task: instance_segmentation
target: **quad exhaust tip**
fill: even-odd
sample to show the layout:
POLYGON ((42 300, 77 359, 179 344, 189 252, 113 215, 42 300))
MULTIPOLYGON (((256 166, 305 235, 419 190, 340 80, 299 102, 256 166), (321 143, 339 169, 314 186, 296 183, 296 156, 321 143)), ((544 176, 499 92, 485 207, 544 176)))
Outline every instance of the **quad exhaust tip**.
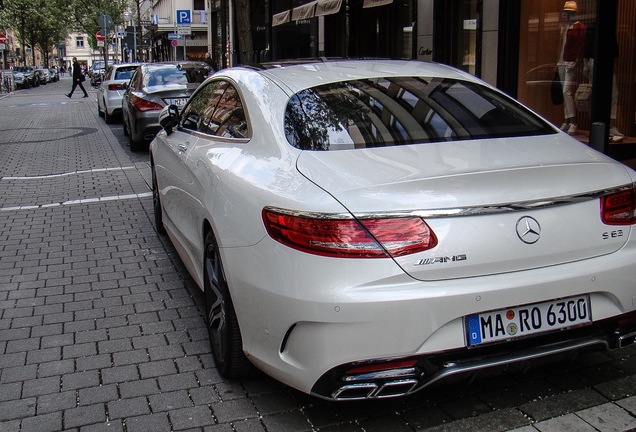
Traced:
POLYGON ((417 385, 419 380, 413 379, 404 379, 402 380, 388 381, 380 384, 376 383, 359 383, 346 385, 341 387, 334 392, 332 396, 334 400, 351 400, 374 399, 389 398, 409 394, 417 385))

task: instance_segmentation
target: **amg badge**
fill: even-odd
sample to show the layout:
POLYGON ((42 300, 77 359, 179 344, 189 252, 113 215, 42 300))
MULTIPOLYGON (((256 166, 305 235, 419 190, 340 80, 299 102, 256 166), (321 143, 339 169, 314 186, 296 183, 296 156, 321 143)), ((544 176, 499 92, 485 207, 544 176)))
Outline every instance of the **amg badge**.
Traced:
POLYGON ((429 265, 441 263, 456 262, 463 261, 467 260, 467 254, 460 254, 460 255, 437 257, 420 259, 414 263, 414 266, 429 265))

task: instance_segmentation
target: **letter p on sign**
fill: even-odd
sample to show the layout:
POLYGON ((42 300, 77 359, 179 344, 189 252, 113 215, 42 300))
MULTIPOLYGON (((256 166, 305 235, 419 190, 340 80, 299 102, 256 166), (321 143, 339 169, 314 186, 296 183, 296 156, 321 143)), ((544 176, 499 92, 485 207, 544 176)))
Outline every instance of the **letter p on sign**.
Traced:
POLYGON ((177 24, 191 24, 191 11, 189 10, 178 10, 176 11, 177 17, 177 24))

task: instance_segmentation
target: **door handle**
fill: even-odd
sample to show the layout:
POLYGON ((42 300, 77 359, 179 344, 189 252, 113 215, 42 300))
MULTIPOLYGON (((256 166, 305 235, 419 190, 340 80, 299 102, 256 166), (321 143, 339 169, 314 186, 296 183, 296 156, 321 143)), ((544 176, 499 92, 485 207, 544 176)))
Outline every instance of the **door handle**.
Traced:
POLYGON ((178 146, 177 147, 180 152, 186 152, 188 150, 188 146, 184 144, 178 144, 178 146))

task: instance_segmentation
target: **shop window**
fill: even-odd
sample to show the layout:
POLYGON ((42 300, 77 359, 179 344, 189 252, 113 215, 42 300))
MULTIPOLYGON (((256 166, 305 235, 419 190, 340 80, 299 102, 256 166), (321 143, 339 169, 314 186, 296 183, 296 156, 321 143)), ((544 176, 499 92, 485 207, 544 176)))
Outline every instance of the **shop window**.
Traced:
MULTIPOLYGON (((594 71, 594 44, 597 27, 597 0, 543 0, 531 2, 521 2, 519 30, 519 68, 517 84, 517 96, 519 100, 541 114, 558 127, 566 124, 569 116, 574 127, 563 127, 582 141, 587 141, 591 127, 591 112, 584 104, 577 105, 575 94, 580 84, 592 84, 594 71), (550 86, 556 71, 561 71, 560 77, 573 100, 568 108, 567 93, 564 103, 556 104, 551 99, 550 86)), ((636 85, 633 78, 636 74, 636 67, 632 53, 636 51, 633 28, 636 23, 636 2, 628 0, 618 0, 615 42, 601 48, 610 50, 614 59, 614 76, 612 82, 612 106, 610 115, 611 121, 608 133, 617 141, 636 141, 632 137, 636 135, 634 130, 636 98, 636 85)))
POLYGON ((435 19, 435 48, 434 60, 443 63, 456 67, 477 76, 481 75, 480 63, 481 43, 481 22, 482 0, 446 0, 436 2, 434 11, 435 19))

